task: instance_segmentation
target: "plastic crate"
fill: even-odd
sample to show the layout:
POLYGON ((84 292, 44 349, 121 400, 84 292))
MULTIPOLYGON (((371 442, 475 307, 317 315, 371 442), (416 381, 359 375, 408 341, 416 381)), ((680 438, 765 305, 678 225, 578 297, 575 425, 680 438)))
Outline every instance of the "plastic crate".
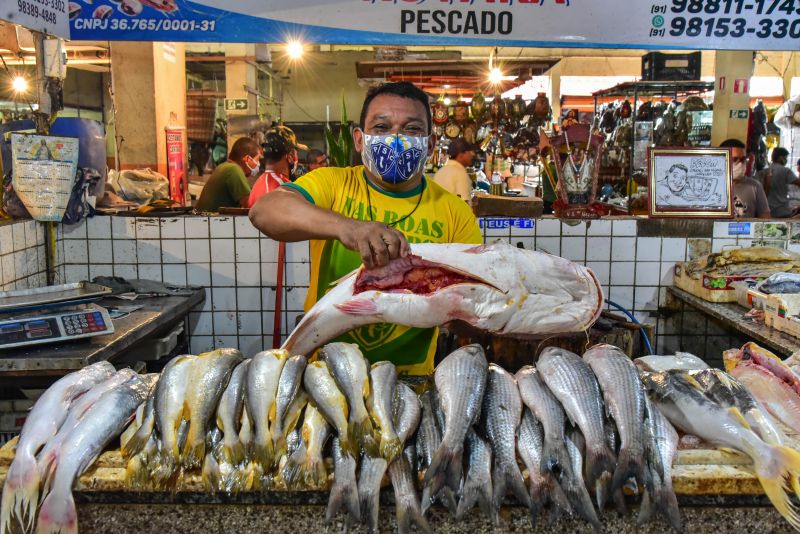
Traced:
POLYGON ((685 53, 672 53, 652 52, 642 56, 642 81, 694 81, 700 79, 701 71, 701 52, 685 53))

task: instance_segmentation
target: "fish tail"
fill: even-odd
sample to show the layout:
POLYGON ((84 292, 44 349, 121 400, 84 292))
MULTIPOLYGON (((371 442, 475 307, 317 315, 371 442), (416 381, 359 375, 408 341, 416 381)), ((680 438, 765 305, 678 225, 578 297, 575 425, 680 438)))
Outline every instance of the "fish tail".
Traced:
POLYGON ((443 441, 434 455, 429 467, 426 471, 423 482, 427 486, 429 486, 429 495, 433 496, 437 495, 439 491, 445 484, 447 475, 450 469, 450 465, 455 461, 457 452, 460 459, 461 455, 455 448, 449 447, 447 443, 443 441))
POLYGON ((361 513, 359 497, 355 484, 334 484, 331 489, 325 516, 326 522, 330 523, 340 510, 344 509, 347 514, 346 524, 354 524, 361 521, 361 513))
POLYGON ((361 484, 359 480, 359 486, 358 497, 362 520, 370 533, 377 531, 378 527, 379 503, 379 487, 361 488, 361 484))
POLYGON ((493 504, 496 510, 500 508, 507 492, 509 489, 519 502, 530 509, 531 503, 530 495, 517 465, 501 465, 497 462, 493 471, 492 481, 493 487, 493 504))
POLYGON ((221 488, 221 481, 220 468, 218 463, 212 452, 210 452, 205 455, 202 471, 202 480, 209 491, 215 492, 221 488))
POLYGON ((488 483, 478 483, 474 479, 468 478, 465 483, 460 500, 458 502, 456 509, 455 517, 457 521, 463 520, 464 515, 477 504, 484 513, 494 524, 496 521, 496 514, 492 502, 492 484, 490 480, 488 483))
MULTIPOLYGON (((547 500, 551 503, 550 516, 550 523, 554 522, 564 515, 568 515, 572 513, 572 508, 568 499, 563 490, 553 475, 546 475, 545 487, 548 494, 547 500)), ((533 504, 533 495, 531 495, 532 502, 533 504)))
POLYGON ((360 454, 358 442, 350 438, 351 437, 347 434, 343 435, 339 435, 339 439, 340 447, 343 453, 344 454, 353 458, 359 458, 360 454))
POLYGON ((273 454, 274 458, 279 459, 287 455, 287 444, 286 435, 280 434, 274 439, 273 446, 273 454))
POLYGON ((39 473, 33 456, 18 449, 7 476, 6 482, 3 489, 2 500, 0 504, 0 527, 4 530, 11 528, 11 520, 15 517, 24 532, 32 530, 39 499, 39 490, 40 480, 39 473))
POLYGON ((416 503, 409 505, 398 499, 396 502, 396 515, 398 534, 409 534, 412 532, 411 528, 412 524, 417 526, 417 532, 422 532, 429 534, 432 532, 429 524, 416 503))
MULTIPOLYGON (((448 487, 444 487, 439 493, 438 497, 440 501, 451 514, 451 515, 455 516, 457 509, 457 500, 455 492, 448 487)), ((491 509, 491 499, 487 499, 485 505, 487 510, 491 509)), ((479 496, 479 506, 481 506, 483 499, 479 496)), ((487 495, 491 495, 490 491, 487 495)))
POLYGON ((531 528, 535 529, 538 517, 544 505, 548 498, 549 492, 546 483, 543 479, 536 480, 532 477, 529 479, 530 485, 529 495, 530 503, 529 510, 530 516, 531 528))
POLYGON ((265 472, 272 469, 274 458, 274 449, 270 440, 266 440, 261 442, 255 442, 251 444, 250 460, 254 463, 261 466, 265 472))
POLYGON ((613 473, 611 488, 612 493, 622 488, 631 477, 647 488, 652 488, 652 483, 649 471, 646 469, 643 452, 628 448, 624 448, 620 450, 616 468, 613 473))
POLYGON ((185 469, 190 469, 201 466, 206 455, 205 452, 205 439, 201 438, 199 439, 188 439, 184 448, 182 456, 182 464, 185 469))
POLYGON ((37 534, 61 533, 62 534, 78 534, 77 515, 74 499, 71 491, 64 492, 56 490, 52 492, 45 498, 38 515, 37 534))
POLYGON ((758 453, 749 455, 753 458, 755 472, 766 494, 779 513, 796 529, 800 530, 800 514, 797 506, 791 499, 786 490, 797 493, 798 484, 796 480, 800 474, 800 453, 790 448, 783 446, 768 446, 765 448, 759 448, 758 453))
POLYGON ((145 433, 140 426, 140 429, 127 441, 120 446, 120 452, 124 458, 129 459, 141 451, 147 444, 150 438, 150 433, 145 433))
POLYGON ((361 446, 369 456, 377 456, 380 452, 378 442, 375 438, 375 430, 369 416, 365 416, 361 421, 350 421, 348 424, 348 434, 350 439, 361 446))
POLYGON ((403 445, 398 436, 394 436, 392 437, 385 437, 381 438, 380 447, 380 455, 388 462, 390 462, 399 456, 402 452, 403 445))
POLYGON ((245 455, 244 446, 237 435, 233 435, 230 439, 225 441, 222 446, 222 455, 225 461, 235 466, 243 462, 245 455))
POLYGON ((565 477, 562 481, 562 488, 574 512, 584 520, 589 523, 599 532, 601 524, 593 505, 591 498, 579 473, 575 473, 570 477, 565 477))
POLYGON ((595 448, 587 450, 586 460, 587 484, 590 488, 596 488, 599 509, 603 509, 611 492, 610 491, 611 474, 615 472, 616 468, 616 461, 613 454, 605 444, 600 444, 595 448), (603 477, 604 473, 608 473, 607 477, 603 477))
POLYGON ((421 498, 421 510, 424 515, 433 503, 435 495, 431 494, 430 487, 427 485, 423 487, 421 498))
POLYGON ((563 440, 549 439, 546 435, 542 451, 541 468, 542 472, 548 472, 555 473, 555 468, 563 469, 570 464, 569 455, 563 440))

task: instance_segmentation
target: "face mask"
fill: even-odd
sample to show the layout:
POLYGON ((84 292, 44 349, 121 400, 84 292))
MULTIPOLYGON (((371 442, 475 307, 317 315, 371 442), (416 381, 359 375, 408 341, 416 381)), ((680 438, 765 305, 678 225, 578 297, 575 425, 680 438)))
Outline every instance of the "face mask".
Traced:
POLYGON ((290 163, 289 164, 289 175, 290 181, 294 181, 296 177, 296 174, 298 166, 298 160, 295 159, 295 160, 290 163))
POLYGON ((733 165, 732 172, 733 179, 742 179, 745 175, 746 170, 746 166, 743 162, 741 163, 736 163, 733 165))
POLYGON ((362 151, 362 157, 365 167, 372 173, 379 176, 387 183, 396 184, 407 181, 423 170, 427 159, 428 137, 413 137, 399 134, 375 135, 364 134, 364 147, 362 151))
POLYGON ((246 165, 249 170, 249 176, 254 178, 258 176, 260 167, 254 158, 251 157, 249 160, 245 160, 246 165), (253 167, 250 163, 250 162, 254 162, 255 163, 255 167, 253 167))

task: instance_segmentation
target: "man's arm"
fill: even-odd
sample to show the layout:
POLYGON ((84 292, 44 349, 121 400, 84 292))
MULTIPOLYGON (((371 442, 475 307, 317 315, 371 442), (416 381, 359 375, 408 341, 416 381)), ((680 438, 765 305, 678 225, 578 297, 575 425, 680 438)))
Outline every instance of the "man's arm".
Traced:
POLYGON ((250 210, 249 217, 253 225, 270 238, 280 241, 294 242, 315 239, 338 239, 346 248, 359 252, 365 267, 370 268, 386 265, 389 260, 410 253, 410 248, 403 234, 398 231, 378 222, 359 221, 345 217, 328 209, 321 208, 306 200, 300 192, 286 187, 282 187, 259 198, 250 210))

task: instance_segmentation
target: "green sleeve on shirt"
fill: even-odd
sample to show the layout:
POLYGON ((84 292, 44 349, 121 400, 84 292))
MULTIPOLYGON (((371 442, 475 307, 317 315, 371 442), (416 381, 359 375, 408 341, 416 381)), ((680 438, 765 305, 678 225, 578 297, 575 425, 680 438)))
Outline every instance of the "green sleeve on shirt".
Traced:
POLYGON ((286 187, 297 191, 302 194, 304 198, 312 204, 315 204, 314 198, 302 187, 295 183, 286 183, 281 186, 286 187))
POLYGON ((250 196, 251 188, 242 170, 235 167, 231 167, 230 171, 227 172, 225 183, 231 198, 236 200, 237 204, 243 197, 250 196))

